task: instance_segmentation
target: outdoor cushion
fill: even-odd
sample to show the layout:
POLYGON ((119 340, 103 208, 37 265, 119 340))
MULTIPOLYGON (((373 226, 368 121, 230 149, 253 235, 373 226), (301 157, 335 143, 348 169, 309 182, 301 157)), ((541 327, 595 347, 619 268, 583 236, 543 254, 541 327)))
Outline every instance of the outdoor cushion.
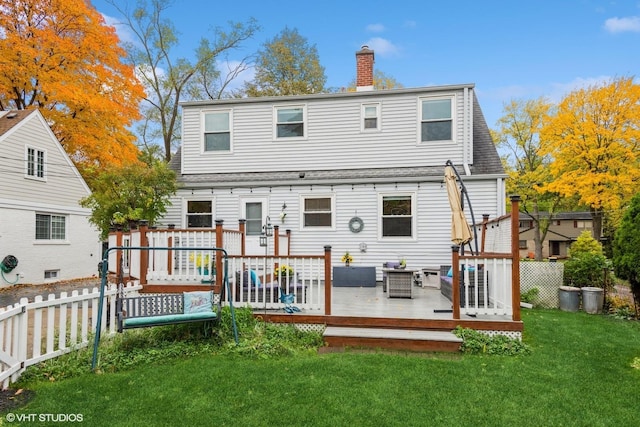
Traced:
POLYGON ((123 319, 124 327, 127 328, 143 327, 144 326, 157 325, 187 322, 199 320, 212 320, 217 318, 217 313, 211 310, 207 312, 184 314, 177 314, 154 316, 145 317, 127 318, 123 319))
POLYGON ((193 292, 183 292, 184 304, 184 314, 200 313, 212 311, 212 295, 210 291, 197 291, 193 292))

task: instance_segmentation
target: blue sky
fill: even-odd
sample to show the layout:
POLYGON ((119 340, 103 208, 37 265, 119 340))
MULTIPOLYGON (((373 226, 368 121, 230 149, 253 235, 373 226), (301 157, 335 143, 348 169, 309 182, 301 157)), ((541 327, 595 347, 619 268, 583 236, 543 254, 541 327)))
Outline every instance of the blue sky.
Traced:
MULTIPOLYGON (((239 59, 258 50, 264 42, 271 39, 286 27, 294 28, 317 48, 330 87, 347 86, 355 77, 355 52, 366 44, 375 51, 375 68, 393 77, 406 87, 415 87, 450 84, 475 83, 477 96, 489 125, 492 129, 503 112, 503 104, 513 99, 533 99, 544 96, 555 103, 571 89, 605 81, 610 78, 636 76, 640 67, 640 0, 461 0, 363 1, 357 0, 298 2, 263 0, 220 1, 212 0, 176 0, 167 14, 180 34, 180 56, 191 57, 200 37, 210 37, 212 27, 229 28, 228 21, 245 22, 253 16, 262 28, 253 39, 245 43, 242 51, 232 52, 229 57, 239 59)), ((93 4, 111 23, 119 15, 103 0, 93 0, 93 4)))

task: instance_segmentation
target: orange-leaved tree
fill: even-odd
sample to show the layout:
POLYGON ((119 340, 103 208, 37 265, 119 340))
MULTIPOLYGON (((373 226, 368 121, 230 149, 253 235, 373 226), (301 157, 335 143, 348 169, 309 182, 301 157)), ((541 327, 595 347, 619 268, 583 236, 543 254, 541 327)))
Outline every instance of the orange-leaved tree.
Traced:
POLYGON ((579 203, 589 206, 593 221, 593 236, 597 240, 601 237, 603 210, 615 210, 625 205, 640 188, 640 85, 634 83, 633 78, 615 78, 606 83, 576 90, 568 94, 559 104, 556 114, 548 118, 541 132, 541 155, 552 155, 553 161, 549 167, 553 178, 544 188, 568 197, 578 195, 579 203))
POLYGON ((137 150, 132 133, 127 129, 139 116, 138 106, 145 92, 134 76, 133 68, 123 63, 125 51, 118 46, 119 41, 114 28, 106 25, 101 15, 86 0, 0 0, 0 109, 18 109, 39 108, 66 150, 84 175, 90 170, 137 161, 137 150))

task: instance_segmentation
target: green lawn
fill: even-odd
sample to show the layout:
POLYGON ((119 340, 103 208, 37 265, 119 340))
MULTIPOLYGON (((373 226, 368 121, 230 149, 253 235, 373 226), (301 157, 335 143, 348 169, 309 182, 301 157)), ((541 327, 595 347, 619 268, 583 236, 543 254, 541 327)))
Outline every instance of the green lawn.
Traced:
MULTIPOLYGON (((525 339, 532 352, 523 356, 456 355, 415 355, 355 352, 266 358, 213 354, 174 359, 121 372, 102 374, 85 373, 70 379, 32 384, 27 387, 36 391, 35 399, 15 412, 21 414, 82 414, 83 425, 100 426, 218 426, 423 426, 631 426, 640 423, 638 396, 640 389, 640 322, 617 320, 611 317, 562 312, 555 310, 524 311, 525 339)), ((34 425, 14 421, 11 425, 34 425)), ((0 421, 8 424, 4 413, 0 421)))

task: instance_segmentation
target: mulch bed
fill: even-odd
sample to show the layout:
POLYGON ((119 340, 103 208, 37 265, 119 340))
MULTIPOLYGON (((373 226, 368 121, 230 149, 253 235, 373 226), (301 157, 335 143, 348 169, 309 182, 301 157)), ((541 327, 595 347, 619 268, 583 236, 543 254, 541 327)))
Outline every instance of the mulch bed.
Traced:
POLYGON ((31 400, 35 397, 35 392, 31 390, 23 389, 8 389, 4 390, 0 390, 0 413, 4 413, 11 410, 18 408, 27 404, 31 400))

